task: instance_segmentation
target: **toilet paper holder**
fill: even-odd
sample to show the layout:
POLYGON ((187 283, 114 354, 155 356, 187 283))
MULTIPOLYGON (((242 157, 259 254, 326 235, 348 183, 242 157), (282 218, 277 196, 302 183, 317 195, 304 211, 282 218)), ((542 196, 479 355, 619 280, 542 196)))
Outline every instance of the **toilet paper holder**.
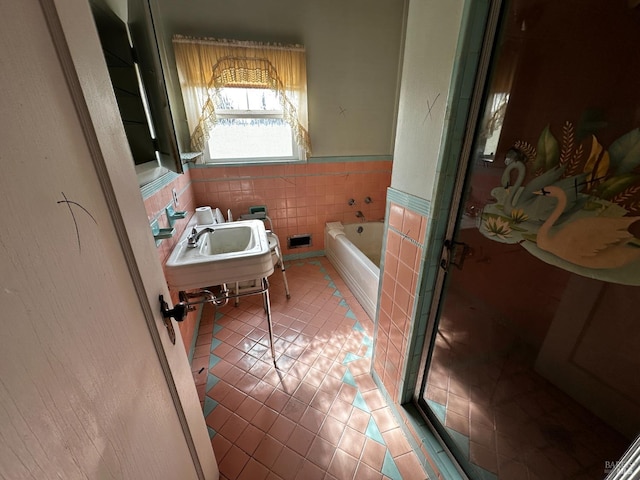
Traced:
POLYGON ((172 205, 170 205, 165 208, 165 211, 169 227, 173 227, 177 219, 185 219, 187 212, 185 211, 175 211, 172 205))

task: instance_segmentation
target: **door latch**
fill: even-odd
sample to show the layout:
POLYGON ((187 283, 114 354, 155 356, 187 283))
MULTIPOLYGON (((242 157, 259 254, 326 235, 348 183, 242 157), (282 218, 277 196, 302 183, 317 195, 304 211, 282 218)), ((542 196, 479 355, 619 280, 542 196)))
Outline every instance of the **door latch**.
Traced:
POLYGON ((169 309, 167 304, 164 300, 163 295, 160 295, 159 298, 160 306, 160 310, 162 314, 164 323, 169 335, 172 344, 175 344, 176 338, 175 330, 171 321, 172 316, 177 322, 183 321, 187 313, 187 306, 182 303, 178 303, 173 309, 169 309))
POLYGON ((473 254, 473 249, 467 244, 463 242, 458 242, 453 240, 447 239, 444 243, 443 257, 440 263, 440 267, 446 271, 449 271, 449 267, 452 265, 462 271, 465 259, 473 254))

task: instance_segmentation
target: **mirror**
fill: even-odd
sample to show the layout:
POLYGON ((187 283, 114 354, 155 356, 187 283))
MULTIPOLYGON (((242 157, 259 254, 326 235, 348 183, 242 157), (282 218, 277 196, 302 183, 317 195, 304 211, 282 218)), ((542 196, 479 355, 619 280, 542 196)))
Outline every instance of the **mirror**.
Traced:
POLYGON ((162 67, 156 39, 152 13, 147 0, 127 0, 126 5, 126 22, 118 15, 102 0, 90 0, 92 10, 129 145, 132 153, 140 187, 146 185, 161 177, 170 171, 182 174, 183 169, 172 119, 162 67))

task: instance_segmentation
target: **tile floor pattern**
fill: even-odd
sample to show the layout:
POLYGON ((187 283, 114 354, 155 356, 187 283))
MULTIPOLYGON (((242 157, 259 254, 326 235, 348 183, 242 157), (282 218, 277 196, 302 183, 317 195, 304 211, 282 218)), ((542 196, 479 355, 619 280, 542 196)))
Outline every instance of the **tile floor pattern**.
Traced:
POLYGON ((506 480, 592 480, 605 478, 605 462, 618 460, 630 442, 534 371, 536 353, 512 332, 498 323, 490 311, 453 289, 448 296, 439 327, 427 385, 426 400, 430 407, 471 462, 481 468, 478 478, 506 480))
POLYGON ((372 350, 373 324, 325 257, 287 262, 287 277, 292 297, 286 300, 281 274, 277 270, 269 279, 278 370, 274 368, 268 342, 267 328, 261 295, 242 297, 237 308, 232 302, 216 311, 210 304, 204 307, 192 363, 192 368, 222 479, 233 480, 397 479, 420 480, 427 478, 418 460, 369 374, 372 350))

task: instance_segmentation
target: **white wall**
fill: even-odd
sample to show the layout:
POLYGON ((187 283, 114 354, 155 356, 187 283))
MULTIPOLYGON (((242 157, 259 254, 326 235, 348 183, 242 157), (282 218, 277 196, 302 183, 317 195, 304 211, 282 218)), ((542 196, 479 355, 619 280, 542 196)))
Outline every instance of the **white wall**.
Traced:
POLYGON ((410 0, 403 66, 391 187, 424 199, 431 200, 438 162, 441 153, 443 129, 448 114, 450 85, 457 46, 464 0, 410 0))
MULTIPOLYGON (((391 155, 393 151, 397 87, 404 7, 404 0, 280 0, 274 3, 261 0, 191 0, 187 3, 173 0, 155 0, 160 14, 173 85, 178 85, 171 44, 171 35, 178 34, 245 40, 305 44, 307 51, 309 114, 309 128, 315 156, 391 155)), ((175 121, 181 130, 179 140, 183 149, 187 144, 184 128, 185 123, 183 110, 177 113, 175 121)), ((170 97, 172 102, 181 101, 180 95, 173 92, 170 97)))

